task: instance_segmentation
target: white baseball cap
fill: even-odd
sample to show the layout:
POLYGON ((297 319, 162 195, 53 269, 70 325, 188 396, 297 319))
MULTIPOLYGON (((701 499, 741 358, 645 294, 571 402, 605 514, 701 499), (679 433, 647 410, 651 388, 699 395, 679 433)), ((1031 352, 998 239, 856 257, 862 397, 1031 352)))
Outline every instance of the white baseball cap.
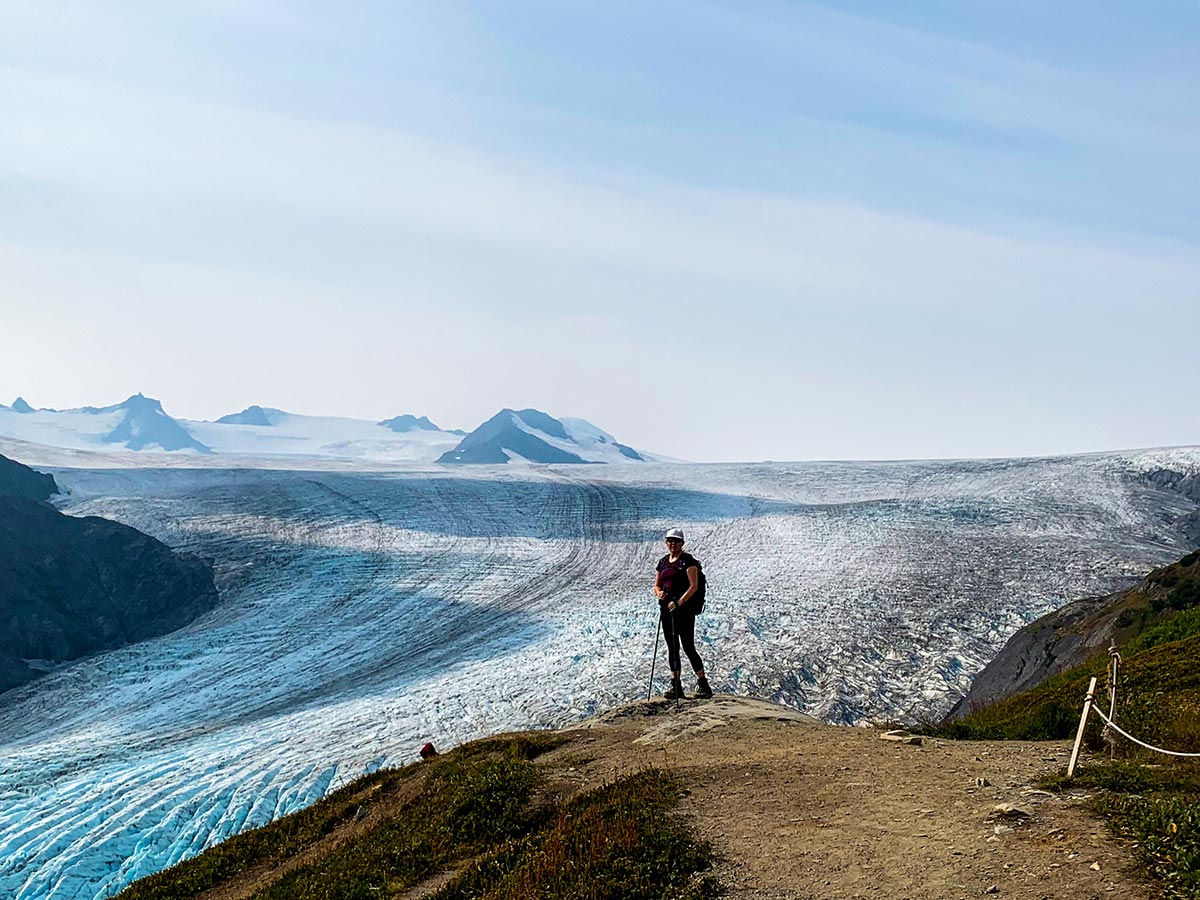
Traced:
POLYGON ((665 539, 677 539, 684 542, 684 533, 682 529, 678 528, 670 528, 665 535, 665 539))

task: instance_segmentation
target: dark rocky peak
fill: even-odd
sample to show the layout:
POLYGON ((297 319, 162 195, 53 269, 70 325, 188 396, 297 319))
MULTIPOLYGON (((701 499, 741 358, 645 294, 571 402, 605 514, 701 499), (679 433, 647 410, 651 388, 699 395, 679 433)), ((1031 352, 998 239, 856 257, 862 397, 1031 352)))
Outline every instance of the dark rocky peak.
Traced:
POLYGON ((277 425, 287 414, 281 410, 253 405, 238 413, 227 415, 215 420, 219 424, 251 425, 268 427, 277 425))
POLYGON ((36 501, 43 501, 59 492, 53 476, 36 471, 16 461, 0 455, 0 497, 14 497, 36 501))
POLYGON ((212 450, 195 439, 180 423, 166 413, 159 401, 139 393, 118 404, 101 412, 124 411, 123 417, 113 430, 102 439, 106 442, 124 444, 128 449, 137 450, 159 448, 166 451, 171 451, 188 449, 206 453, 212 450))
POLYGON ((405 414, 376 423, 397 433, 405 433, 422 430, 429 431, 443 431, 426 416, 416 417, 410 414, 405 414))
POLYGON ((31 413, 35 412, 34 408, 25 401, 23 397, 17 397, 11 407, 13 411, 23 414, 31 413))
POLYGON ((535 409, 528 408, 515 412, 516 416, 527 425, 550 436, 565 440, 571 440, 562 423, 557 419, 545 413, 535 409))
POLYGON ((160 413, 165 415, 161 402, 156 399, 148 398, 140 392, 131 396, 121 403, 115 406, 114 409, 124 409, 132 412, 147 413, 160 413))

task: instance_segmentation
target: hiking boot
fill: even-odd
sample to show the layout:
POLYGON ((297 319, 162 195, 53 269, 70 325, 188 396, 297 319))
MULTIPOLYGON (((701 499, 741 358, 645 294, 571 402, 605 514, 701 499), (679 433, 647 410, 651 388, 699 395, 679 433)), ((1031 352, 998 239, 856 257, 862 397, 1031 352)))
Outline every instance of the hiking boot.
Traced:
POLYGON ((696 697, 699 699, 710 699, 713 695, 712 690, 706 678, 700 677, 697 681, 697 688, 696 697))
POLYGON ((670 688, 664 694, 664 699, 673 700, 682 699, 686 699, 680 679, 672 679, 670 688))

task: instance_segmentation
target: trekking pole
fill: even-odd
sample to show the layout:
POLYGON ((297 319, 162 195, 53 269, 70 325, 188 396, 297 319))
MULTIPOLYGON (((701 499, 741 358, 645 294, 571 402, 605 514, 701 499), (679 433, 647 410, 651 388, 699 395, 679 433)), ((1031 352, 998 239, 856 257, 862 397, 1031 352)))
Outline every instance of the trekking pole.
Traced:
POLYGON ((661 636, 661 615, 658 621, 658 625, 656 629, 656 638, 652 660, 652 665, 647 695, 648 702, 651 698, 653 687, 653 681, 657 652, 658 643, 661 636))

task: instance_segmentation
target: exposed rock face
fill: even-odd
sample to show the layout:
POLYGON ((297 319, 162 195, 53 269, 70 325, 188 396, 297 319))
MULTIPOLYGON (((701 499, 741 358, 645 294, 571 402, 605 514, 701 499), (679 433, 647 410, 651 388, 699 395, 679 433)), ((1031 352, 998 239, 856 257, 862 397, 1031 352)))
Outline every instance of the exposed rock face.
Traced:
POLYGON ((1181 586, 1200 581, 1200 551, 1193 551, 1178 562, 1150 573, 1145 579, 1129 589, 1104 596, 1075 601, 1038 619, 1016 632, 992 662, 977 675, 967 695, 957 703, 945 720, 951 721, 996 701, 1032 688, 1053 675, 1084 662, 1113 644, 1120 647, 1159 619, 1159 614, 1174 605, 1173 601, 1182 591, 1181 586))
POLYGON ((66 516, 42 501, 55 489, 53 479, 0 456, 0 692, 36 678, 48 664, 63 662, 165 633, 182 626, 216 605, 218 599, 210 562, 171 551, 165 544, 128 526, 101 518, 66 516))
POLYGON ((1003 698, 1031 688, 1057 673, 1083 662, 1109 645, 1114 636, 1115 624, 1124 607, 1121 602, 1127 592, 1075 601, 1038 619, 1016 632, 999 653, 975 678, 967 695, 953 707, 946 720, 957 719, 974 709, 986 706, 1003 698))
POLYGON ((59 491, 53 476, 38 472, 20 463, 0 455, 0 497, 15 497, 37 501, 46 500, 59 491))

